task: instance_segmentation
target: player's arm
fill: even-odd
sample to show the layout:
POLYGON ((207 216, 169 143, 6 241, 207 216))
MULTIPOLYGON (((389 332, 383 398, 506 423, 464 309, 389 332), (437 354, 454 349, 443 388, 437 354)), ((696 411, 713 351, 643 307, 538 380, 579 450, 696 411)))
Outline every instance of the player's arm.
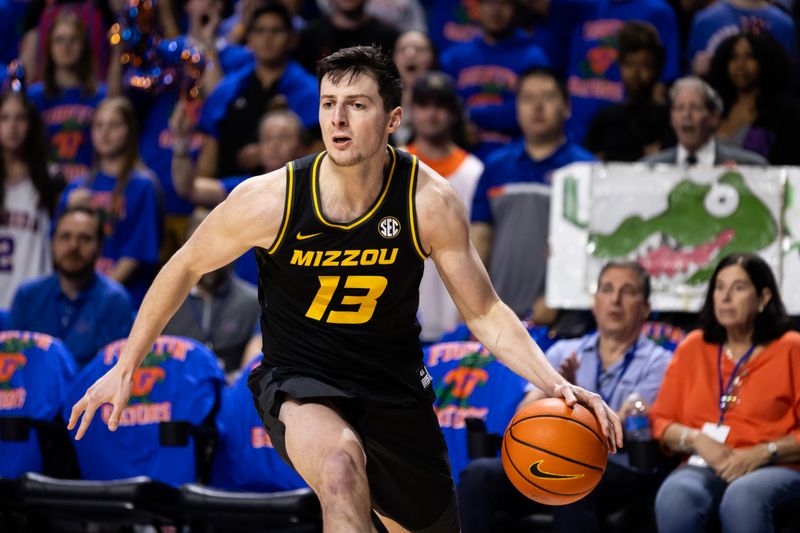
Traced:
POLYGON ((76 438, 83 436, 97 408, 108 402, 113 404, 113 411, 109 421, 109 429, 114 430, 130 395, 132 376, 160 333, 202 275, 228 264, 253 246, 270 247, 276 238, 283 216, 285 189, 285 169, 280 169, 266 175, 250 179, 235 189, 227 199, 209 214, 182 248, 178 250, 157 275, 145 297, 125 346, 115 366, 89 388, 83 398, 73 407, 69 423, 70 430, 74 427, 80 415, 84 413, 76 438))
POLYGON ((488 268, 489 266, 491 247, 493 236, 493 226, 484 222, 476 222, 471 224, 470 233, 471 241, 485 267, 488 268))
POLYGON ((513 311, 499 299, 491 284, 487 273, 475 249, 471 244, 466 211, 454 190, 425 165, 421 165, 420 178, 416 196, 422 246, 431 256, 456 305, 472 333, 501 361, 513 371, 553 397, 563 397, 570 406, 579 401, 594 410, 613 449, 622 445, 622 429, 618 417, 602 400, 600 396, 569 383, 550 365, 542 351, 529 335, 513 311))

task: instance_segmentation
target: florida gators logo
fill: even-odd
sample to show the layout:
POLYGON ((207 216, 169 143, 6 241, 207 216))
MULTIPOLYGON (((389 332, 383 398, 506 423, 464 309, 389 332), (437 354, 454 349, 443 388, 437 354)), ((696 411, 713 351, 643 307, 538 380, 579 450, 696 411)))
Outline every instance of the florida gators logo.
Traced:
POLYGON ((27 359, 23 353, 12 353, 10 354, 0 354, 0 383, 6 383, 10 381, 17 369, 26 365, 27 359))
POLYGON ((596 47, 588 51, 587 58, 591 72, 597 76, 604 76, 607 71, 617 59, 618 53, 616 49, 604 46, 596 47))
POLYGON ((473 368, 459 367, 452 370, 445 375, 444 380, 446 384, 451 385, 450 394, 457 399, 464 399, 469 398, 477 386, 485 384, 488 380, 489 376, 486 370, 478 368, 473 368))
POLYGON ((483 367, 490 363, 494 358, 482 356, 479 352, 473 352, 462 358, 458 366, 445 374, 440 385, 436 390, 439 406, 456 405, 465 406, 469 405, 469 399, 476 388, 485 385, 489 379, 489 373, 483 367))
POLYGON ((154 386, 165 379, 166 373, 162 367, 141 367, 134 372, 132 395, 133 397, 146 398, 151 393, 154 386))
POLYGON ((455 10, 455 17, 458 22, 464 24, 475 22, 479 21, 480 11, 479 0, 462 0, 455 10))

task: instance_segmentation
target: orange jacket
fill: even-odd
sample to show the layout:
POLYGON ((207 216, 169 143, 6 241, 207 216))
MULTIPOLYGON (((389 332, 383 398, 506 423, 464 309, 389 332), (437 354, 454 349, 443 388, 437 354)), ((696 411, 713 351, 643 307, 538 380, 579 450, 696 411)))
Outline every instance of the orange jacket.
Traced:
MULTIPOLYGON (((731 428, 725 444, 733 448, 747 447, 777 439, 791 433, 800 443, 800 333, 788 332, 780 338, 770 343, 759 353, 740 367, 741 382, 732 392, 739 400, 728 406, 723 423, 731 428)), ((696 329, 679 345, 667 370, 659 393, 650 413, 654 437, 660 440, 668 426, 674 422, 700 429, 705 422, 717 423, 720 415, 719 398, 718 344, 710 344, 703 340, 702 331, 696 329)), ((722 360, 723 387, 727 385, 736 364, 723 355, 722 360)))

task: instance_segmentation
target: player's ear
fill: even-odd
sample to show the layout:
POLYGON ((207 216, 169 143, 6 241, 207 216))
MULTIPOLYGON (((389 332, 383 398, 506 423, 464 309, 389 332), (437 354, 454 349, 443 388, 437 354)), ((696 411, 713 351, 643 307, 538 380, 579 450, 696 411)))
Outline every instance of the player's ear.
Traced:
POLYGON ((389 118, 388 133, 394 133, 399 128, 402 121, 403 115, 403 108, 399 106, 390 111, 389 118))

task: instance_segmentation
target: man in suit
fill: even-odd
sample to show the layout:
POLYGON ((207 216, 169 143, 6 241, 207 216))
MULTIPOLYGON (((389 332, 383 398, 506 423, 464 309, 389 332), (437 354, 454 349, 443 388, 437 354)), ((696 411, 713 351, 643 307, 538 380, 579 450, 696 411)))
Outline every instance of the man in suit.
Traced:
POLYGON ((670 91, 670 120, 678 141, 677 146, 663 150, 655 154, 645 157, 641 161, 652 164, 659 163, 675 164, 690 167, 696 165, 706 167, 733 163, 743 165, 769 165, 765 158, 754 152, 722 144, 715 139, 714 135, 719 125, 723 106, 722 101, 714 89, 699 77, 689 76, 676 81, 670 91))

